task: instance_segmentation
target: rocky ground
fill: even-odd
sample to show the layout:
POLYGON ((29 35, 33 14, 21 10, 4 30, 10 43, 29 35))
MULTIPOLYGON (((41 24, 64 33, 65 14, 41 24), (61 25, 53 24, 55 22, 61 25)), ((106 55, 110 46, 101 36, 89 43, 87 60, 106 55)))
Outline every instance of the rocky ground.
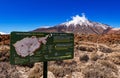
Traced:
MULTIPOLYGON (((75 43, 74 50, 74 58, 69 60, 59 61, 50 61, 48 65, 48 78, 120 78, 120 35, 99 35, 101 36, 95 35, 85 35, 81 34, 83 35, 75 35, 75 40, 74 45, 75 43)), ((12 65, 9 63, 9 57, 10 51, 9 42, 4 44, 1 41, 0 43, 2 43, 0 46, 0 78, 42 78, 43 76, 43 64, 41 63, 36 63, 32 66, 33 65, 28 66, 12 65)), ((4 42, 7 41, 6 39, 4 42)))

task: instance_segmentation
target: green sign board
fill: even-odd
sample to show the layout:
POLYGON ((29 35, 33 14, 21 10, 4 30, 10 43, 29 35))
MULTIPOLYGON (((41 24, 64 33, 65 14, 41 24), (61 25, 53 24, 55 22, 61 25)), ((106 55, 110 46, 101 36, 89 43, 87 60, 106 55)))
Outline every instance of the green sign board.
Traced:
POLYGON ((74 34, 70 33, 51 33, 35 32, 11 32, 10 53, 10 63, 13 64, 26 64, 38 62, 53 61, 57 60, 72 59, 74 54, 74 34))

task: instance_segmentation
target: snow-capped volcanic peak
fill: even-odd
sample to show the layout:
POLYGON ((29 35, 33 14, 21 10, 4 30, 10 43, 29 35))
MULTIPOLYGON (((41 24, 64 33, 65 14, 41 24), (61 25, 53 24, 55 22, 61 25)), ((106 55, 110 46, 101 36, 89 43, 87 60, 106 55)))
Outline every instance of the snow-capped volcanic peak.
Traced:
POLYGON ((96 28, 101 28, 105 30, 110 26, 104 24, 90 21, 86 18, 84 13, 82 13, 82 16, 77 15, 72 17, 72 20, 66 22, 61 24, 62 25, 64 25, 68 27, 72 25, 72 26, 77 27, 78 25, 82 27, 87 27, 87 28, 91 27, 96 28))
POLYGON ((81 25, 85 24, 83 25, 89 24, 90 24, 90 23, 87 18, 86 18, 84 13, 83 12, 82 16, 77 15, 72 17, 72 20, 67 22, 63 23, 64 24, 67 26, 71 25, 71 24, 75 26, 78 24, 81 25))
POLYGON ((77 15, 72 17, 72 20, 59 24, 49 28, 45 29, 37 29, 33 31, 40 31, 47 32, 45 31, 52 32, 70 32, 74 33, 87 34, 102 34, 108 32, 111 28, 109 25, 96 22, 91 21, 86 18, 84 14, 83 12, 82 16, 77 15))

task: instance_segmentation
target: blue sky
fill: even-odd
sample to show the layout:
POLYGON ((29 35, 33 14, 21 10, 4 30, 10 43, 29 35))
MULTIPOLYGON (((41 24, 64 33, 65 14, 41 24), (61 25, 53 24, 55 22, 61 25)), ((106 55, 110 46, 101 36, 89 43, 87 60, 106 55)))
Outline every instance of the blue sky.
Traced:
POLYGON ((90 20, 94 21, 99 22, 110 25, 110 26, 118 28, 119 26, 120 28, 120 0, 0 0, 0 31, 8 33, 12 31, 28 31, 33 30, 42 26, 51 26, 65 22, 67 21, 65 20, 71 20, 71 17, 77 15, 81 15, 81 13, 85 13, 86 17, 90 20))

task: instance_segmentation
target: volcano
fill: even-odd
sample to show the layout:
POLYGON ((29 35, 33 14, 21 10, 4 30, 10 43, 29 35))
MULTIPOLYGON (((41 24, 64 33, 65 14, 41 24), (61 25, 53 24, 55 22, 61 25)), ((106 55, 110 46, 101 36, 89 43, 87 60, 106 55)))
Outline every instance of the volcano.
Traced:
POLYGON ((104 34, 108 32, 108 31, 112 29, 112 27, 106 24, 104 24, 96 22, 91 21, 86 18, 84 14, 82 14, 82 16, 77 15, 73 17, 72 16, 72 20, 59 24, 48 28, 38 28, 32 31, 37 32, 60 32, 71 33, 86 34, 104 34))

